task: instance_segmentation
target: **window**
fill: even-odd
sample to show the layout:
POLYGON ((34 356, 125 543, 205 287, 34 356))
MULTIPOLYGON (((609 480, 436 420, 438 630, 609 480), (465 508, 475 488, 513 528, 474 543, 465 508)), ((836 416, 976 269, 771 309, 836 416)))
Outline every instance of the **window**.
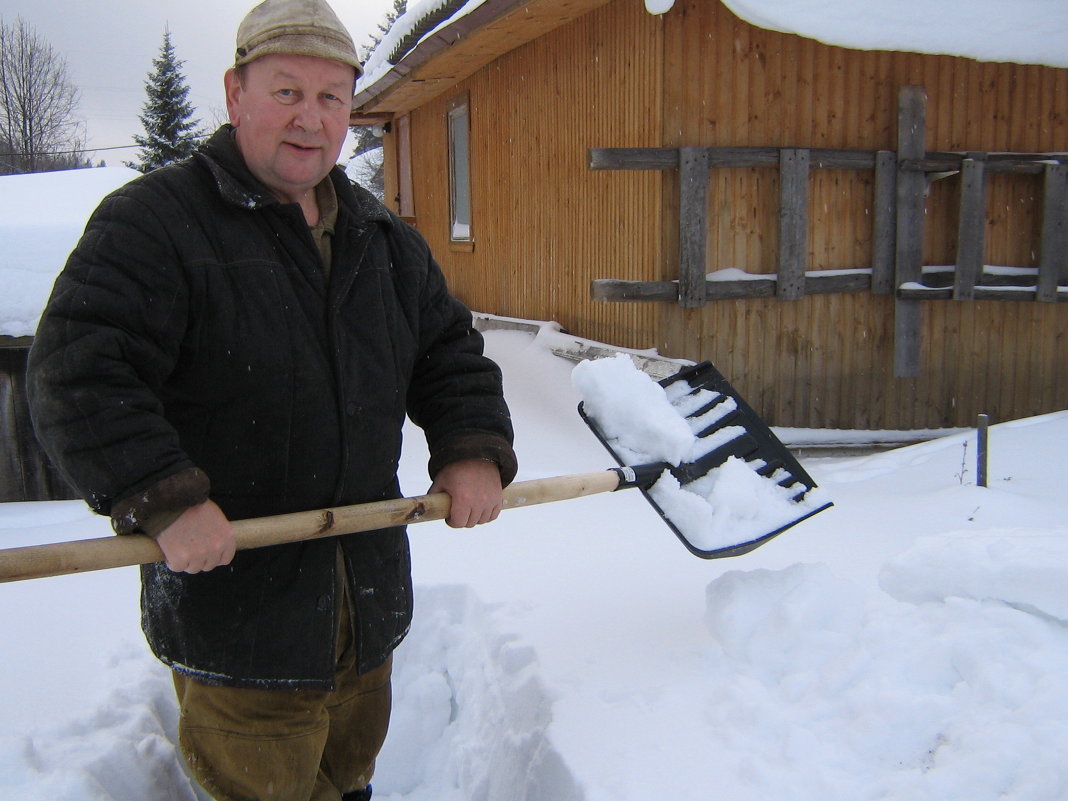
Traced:
POLYGON ((449 102, 447 114, 449 158, 450 212, 450 240, 459 243, 473 243, 473 235, 471 210, 470 165, 470 120, 468 95, 465 93, 449 102))

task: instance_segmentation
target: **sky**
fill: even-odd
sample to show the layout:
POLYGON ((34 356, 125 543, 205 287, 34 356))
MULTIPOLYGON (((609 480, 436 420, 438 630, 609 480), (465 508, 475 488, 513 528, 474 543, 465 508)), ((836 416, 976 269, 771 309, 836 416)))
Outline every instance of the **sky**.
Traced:
MULTIPOLYGON (((144 132, 138 118, 145 100, 145 82, 158 55, 165 30, 169 27, 177 56, 186 62, 183 69, 197 117, 206 126, 226 120, 221 76, 232 63, 236 29, 244 14, 256 4, 251 0, 184 0, 180 3, 137 0, 112 0, 106 3, 86 3, 81 0, 0 0, 0 16, 6 24, 21 18, 67 60, 72 81, 81 91, 80 115, 86 122, 88 148, 108 148, 133 144, 133 136, 144 132)), ((349 29, 358 47, 362 48, 393 6, 392 0, 349 0, 332 4, 336 12, 349 29)), ((118 166, 125 160, 136 160, 137 147, 88 153, 94 163, 104 160, 109 166, 118 166)))

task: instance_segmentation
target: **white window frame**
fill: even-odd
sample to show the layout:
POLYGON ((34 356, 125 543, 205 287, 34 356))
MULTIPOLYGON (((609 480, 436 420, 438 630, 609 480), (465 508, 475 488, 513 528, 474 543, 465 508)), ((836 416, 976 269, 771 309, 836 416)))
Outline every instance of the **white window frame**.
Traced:
POLYGON ((450 211, 449 220, 449 242, 460 244, 474 244, 474 234, 472 210, 470 155, 470 106, 469 93, 465 92, 449 101, 446 115, 447 127, 450 211))

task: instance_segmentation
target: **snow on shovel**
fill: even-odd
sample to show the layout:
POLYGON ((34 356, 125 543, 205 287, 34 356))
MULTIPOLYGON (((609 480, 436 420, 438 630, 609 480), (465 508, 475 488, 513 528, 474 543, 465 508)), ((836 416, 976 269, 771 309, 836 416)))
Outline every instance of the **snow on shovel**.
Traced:
MULTIPOLYGON (((804 470, 710 364, 687 369, 657 384, 623 356, 578 364, 572 377, 584 398, 580 414, 623 466, 595 472, 517 482, 504 489, 504 510, 638 487, 692 552, 707 559, 746 553, 793 525, 827 507, 804 470)), ((236 521, 232 523, 238 550, 243 550, 447 518, 451 500, 446 493, 437 494, 236 521)), ((133 534, 0 550, 0 583, 162 561, 163 556, 154 539, 133 534)))
POLYGON ((664 468, 655 483, 640 485, 644 495, 690 551, 703 558, 722 558, 745 554, 803 520, 831 506, 802 466, 709 361, 687 368, 658 383, 635 369, 629 357, 621 354, 613 358, 578 364, 571 379, 583 398, 579 412, 620 465, 658 463, 664 468))

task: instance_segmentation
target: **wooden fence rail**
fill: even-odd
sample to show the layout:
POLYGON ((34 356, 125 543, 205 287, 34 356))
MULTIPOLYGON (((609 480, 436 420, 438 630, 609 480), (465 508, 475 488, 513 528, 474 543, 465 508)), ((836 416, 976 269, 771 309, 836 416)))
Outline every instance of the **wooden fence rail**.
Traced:
POLYGON ((693 309, 715 300, 766 297, 792 302, 810 294, 865 291, 895 295, 895 376, 914 377, 919 371, 920 302, 928 300, 1033 300, 1043 302, 1068 302, 1068 153, 926 152, 926 95, 922 86, 905 86, 898 95, 898 151, 760 147, 590 148, 588 166, 594 170, 677 170, 679 177, 679 276, 677 281, 628 281, 598 278, 591 283, 591 298, 603 301, 669 301, 693 309), (708 280, 707 242, 710 175, 714 168, 777 167, 779 171, 778 250, 776 274, 752 274, 730 280, 708 280), (807 265, 809 176, 814 169, 874 170, 871 268, 854 270, 809 270, 807 265), (984 270, 987 177, 996 173, 1041 175, 1044 183, 1038 270, 1016 272, 1017 284, 984 270), (951 284, 929 282, 922 263, 926 195, 934 174, 961 174, 957 257, 951 284))
POLYGON ((893 242, 887 233, 893 229, 894 152, 812 148, 730 147, 686 148, 594 148, 589 151, 589 169, 678 170, 680 178, 679 282, 655 282, 596 279, 591 285, 593 299, 609 301, 673 301, 687 307, 701 307, 708 301, 731 298, 778 296, 782 300, 796 300, 807 294, 871 290, 889 293, 893 282, 893 242), (779 251, 777 276, 760 275, 740 280, 707 281, 707 214, 710 171, 716 168, 775 167, 780 169, 779 251), (873 267, 844 278, 837 270, 826 276, 807 271, 808 201, 808 181, 811 169, 867 169, 876 171, 876 196, 873 267))

